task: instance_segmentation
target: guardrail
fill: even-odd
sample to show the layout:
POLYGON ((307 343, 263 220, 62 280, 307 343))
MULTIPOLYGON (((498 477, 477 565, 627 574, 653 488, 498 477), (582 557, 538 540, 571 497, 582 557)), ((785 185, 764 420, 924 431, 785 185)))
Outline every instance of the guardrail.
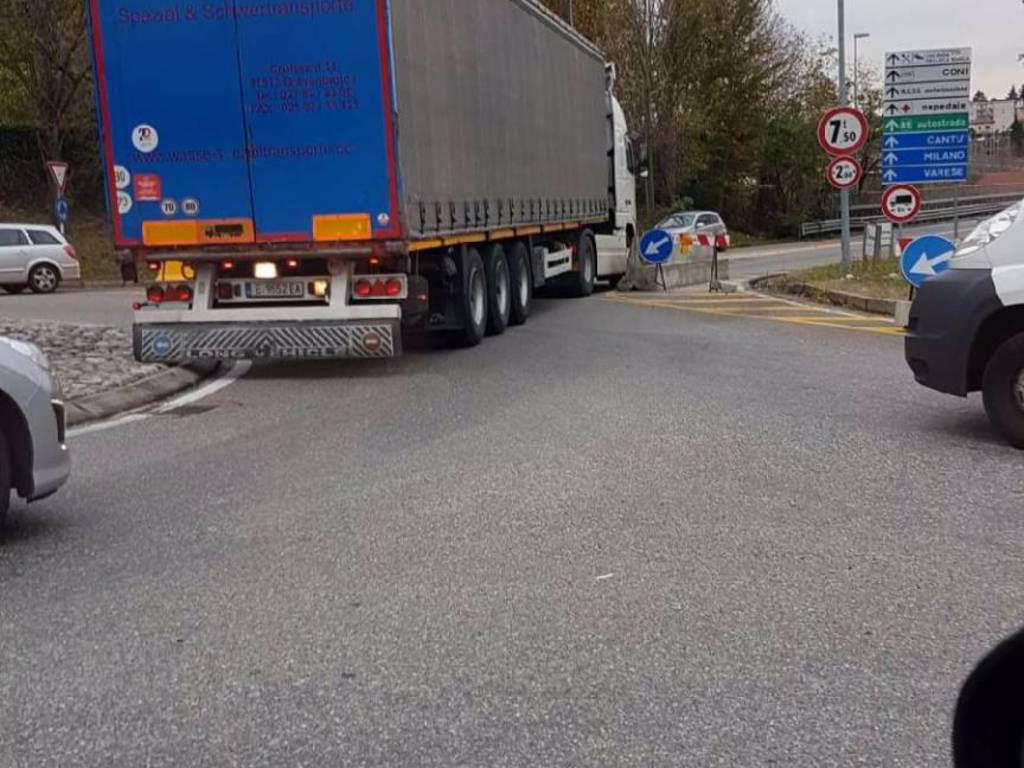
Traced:
MULTIPOLYGON (((1024 197, 1021 193, 961 197, 958 206, 954 210, 955 198, 950 198, 923 201, 922 210, 915 219, 915 222, 923 222, 951 220, 956 217, 967 218, 996 214, 1024 197)), ((867 225, 885 220, 879 205, 860 205, 851 207, 851 229, 862 230, 867 225)), ((800 228, 800 238, 804 238, 834 233, 841 231, 841 219, 836 219, 803 223, 800 228)))

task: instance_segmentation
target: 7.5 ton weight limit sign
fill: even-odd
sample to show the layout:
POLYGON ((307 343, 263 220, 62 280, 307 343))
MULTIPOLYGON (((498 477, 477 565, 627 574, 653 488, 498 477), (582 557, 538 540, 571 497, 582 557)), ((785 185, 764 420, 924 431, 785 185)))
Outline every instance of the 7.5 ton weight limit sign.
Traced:
POLYGON ((818 133, 819 143, 826 152, 834 156, 841 156, 853 154, 863 148, 868 139, 869 130, 866 118, 859 110, 851 107, 837 107, 826 112, 819 125, 818 133))

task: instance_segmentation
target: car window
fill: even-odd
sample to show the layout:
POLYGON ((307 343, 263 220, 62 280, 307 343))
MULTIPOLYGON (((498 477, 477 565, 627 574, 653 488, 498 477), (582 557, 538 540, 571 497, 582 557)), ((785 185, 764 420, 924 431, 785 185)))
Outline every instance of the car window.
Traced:
POLYGON ((19 229, 9 229, 0 228, 0 247, 11 246, 27 245, 28 241, 24 233, 19 229))
POLYGON ((698 219, 698 225, 703 226, 708 226, 714 224, 714 217, 707 214, 703 214, 698 219))
POLYGON ((59 245, 60 241, 50 233, 44 230, 28 230, 28 235, 34 245, 59 245))

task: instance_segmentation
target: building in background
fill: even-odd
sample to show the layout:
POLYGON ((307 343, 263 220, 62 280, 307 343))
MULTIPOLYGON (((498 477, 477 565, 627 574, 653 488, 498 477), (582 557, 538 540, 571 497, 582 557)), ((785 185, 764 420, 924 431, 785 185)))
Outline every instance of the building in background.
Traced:
POLYGON ((970 127, 976 135, 983 136, 1008 132, 1014 122, 1024 110, 1024 103, 1019 99, 1015 100, 1007 99, 993 99, 991 100, 976 100, 969 102, 970 127))

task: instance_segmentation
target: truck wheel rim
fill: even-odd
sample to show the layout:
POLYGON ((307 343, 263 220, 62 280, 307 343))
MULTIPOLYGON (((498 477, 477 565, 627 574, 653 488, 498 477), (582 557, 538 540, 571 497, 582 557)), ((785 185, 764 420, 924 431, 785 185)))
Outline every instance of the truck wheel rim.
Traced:
POLYGON ((484 323, 485 305, 485 293, 482 274, 475 272, 471 284, 470 306, 472 319, 475 326, 480 326, 484 323))
POLYGON ((1017 378, 1014 385, 1014 392, 1016 405, 1020 410, 1024 411, 1024 368, 1018 374, 1017 378))
POLYGON ((510 283, 507 265, 503 263, 499 263, 496 268, 495 273, 495 288, 498 313, 503 316, 508 312, 510 300, 510 283))
POLYGON ((56 276, 51 269, 44 267, 36 270, 34 277, 34 281, 37 288, 41 290, 50 290, 55 286, 56 280, 56 276))

